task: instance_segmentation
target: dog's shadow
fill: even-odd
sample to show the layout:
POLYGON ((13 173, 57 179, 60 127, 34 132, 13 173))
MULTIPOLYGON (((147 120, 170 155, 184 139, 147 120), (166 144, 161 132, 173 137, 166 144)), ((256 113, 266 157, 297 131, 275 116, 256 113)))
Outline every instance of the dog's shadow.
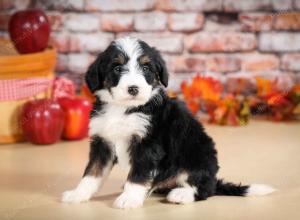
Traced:
POLYGON ((93 201, 103 201, 101 202, 110 201, 114 201, 120 194, 120 192, 116 192, 118 193, 115 193, 103 195, 96 196, 91 199, 93 201))
MULTIPOLYGON (((91 199, 90 202, 100 202, 104 204, 108 207, 113 207, 113 204, 115 200, 122 192, 118 192, 114 193, 108 194, 96 196, 91 199)), ((154 197, 158 198, 157 202, 164 204, 169 204, 171 203, 167 201, 166 196, 161 194, 154 193, 150 195, 150 197, 154 197)))
MULTIPOLYGON (((66 188, 66 182, 77 182, 73 179, 77 179, 69 175, 64 176, 60 175, 41 173, 27 174, 29 173, 8 173, 6 172, 1 174, 0 186, 2 190, 27 192, 29 196, 35 200, 39 200, 39 198, 42 198, 41 195, 47 196, 49 200, 55 201, 60 203, 62 194, 64 191, 72 189, 72 185, 66 188), (22 184, 19 183, 22 182, 22 184)), ((103 191, 100 195, 95 195, 89 202, 100 202, 108 207, 112 207, 114 201, 122 192, 122 188, 118 188, 116 192, 112 192, 105 195, 103 191)), ((158 201, 161 203, 167 204, 166 195, 161 194, 157 193, 152 193, 150 197, 159 197, 158 201)), ((75 184, 73 187, 77 186, 75 184)))

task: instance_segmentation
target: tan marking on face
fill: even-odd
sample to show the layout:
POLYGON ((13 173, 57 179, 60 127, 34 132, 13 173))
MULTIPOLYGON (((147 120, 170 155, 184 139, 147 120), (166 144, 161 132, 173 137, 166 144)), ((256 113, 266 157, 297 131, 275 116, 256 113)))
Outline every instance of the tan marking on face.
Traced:
POLYGON ((150 63, 151 59, 150 61, 150 58, 146 55, 143 56, 139 58, 139 63, 142 65, 149 63, 150 63))
POLYGON ((118 64, 122 64, 121 65, 125 64, 125 59, 124 55, 120 53, 121 54, 117 54, 119 55, 115 58, 114 57, 114 62, 118 64))

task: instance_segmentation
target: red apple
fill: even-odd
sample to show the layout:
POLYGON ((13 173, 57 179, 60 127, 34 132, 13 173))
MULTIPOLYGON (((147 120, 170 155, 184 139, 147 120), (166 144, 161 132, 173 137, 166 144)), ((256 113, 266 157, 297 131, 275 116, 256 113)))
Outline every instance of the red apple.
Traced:
POLYGON ((87 137, 88 132, 88 128, 89 118, 92 107, 92 106, 91 102, 87 99, 83 97, 63 97, 58 99, 59 104, 60 104, 64 111, 65 115, 65 124, 62 137, 65 139, 70 140, 78 140, 87 137))
POLYGON ((46 48, 48 43, 50 32, 50 27, 49 22, 46 15, 41 10, 35 9, 27 9, 29 10, 19 11, 12 15, 9 22, 9 31, 10 37, 19 53, 32 53, 42 51, 46 48))
POLYGON ((21 115, 21 121, 20 121, 22 129, 27 140, 35 144, 52 144, 58 141, 62 134, 64 123, 64 113, 62 109, 59 104, 55 101, 47 99, 39 99, 41 100, 30 101, 26 103, 23 107, 21 115))

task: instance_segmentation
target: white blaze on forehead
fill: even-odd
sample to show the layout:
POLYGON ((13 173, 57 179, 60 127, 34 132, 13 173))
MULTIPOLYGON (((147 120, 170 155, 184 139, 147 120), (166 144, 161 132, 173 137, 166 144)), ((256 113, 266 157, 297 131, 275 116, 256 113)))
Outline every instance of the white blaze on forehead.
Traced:
POLYGON ((128 67, 130 71, 138 65, 137 60, 142 54, 142 49, 137 38, 129 37, 126 37, 118 39, 115 42, 116 46, 126 54, 129 58, 128 67))

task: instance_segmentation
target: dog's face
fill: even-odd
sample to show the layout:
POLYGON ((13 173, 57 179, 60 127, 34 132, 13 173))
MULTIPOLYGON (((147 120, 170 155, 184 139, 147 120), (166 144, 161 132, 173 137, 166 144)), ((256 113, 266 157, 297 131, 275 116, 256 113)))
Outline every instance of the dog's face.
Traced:
POLYGON ((166 87, 168 83, 168 73, 164 62, 158 51, 148 45, 144 42, 134 38, 125 37, 112 42, 104 52, 100 54, 94 63, 90 67, 86 75, 86 82, 90 90, 102 100, 106 102, 111 102, 127 106, 136 106, 145 104, 157 91, 160 87, 164 86, 166 87))

